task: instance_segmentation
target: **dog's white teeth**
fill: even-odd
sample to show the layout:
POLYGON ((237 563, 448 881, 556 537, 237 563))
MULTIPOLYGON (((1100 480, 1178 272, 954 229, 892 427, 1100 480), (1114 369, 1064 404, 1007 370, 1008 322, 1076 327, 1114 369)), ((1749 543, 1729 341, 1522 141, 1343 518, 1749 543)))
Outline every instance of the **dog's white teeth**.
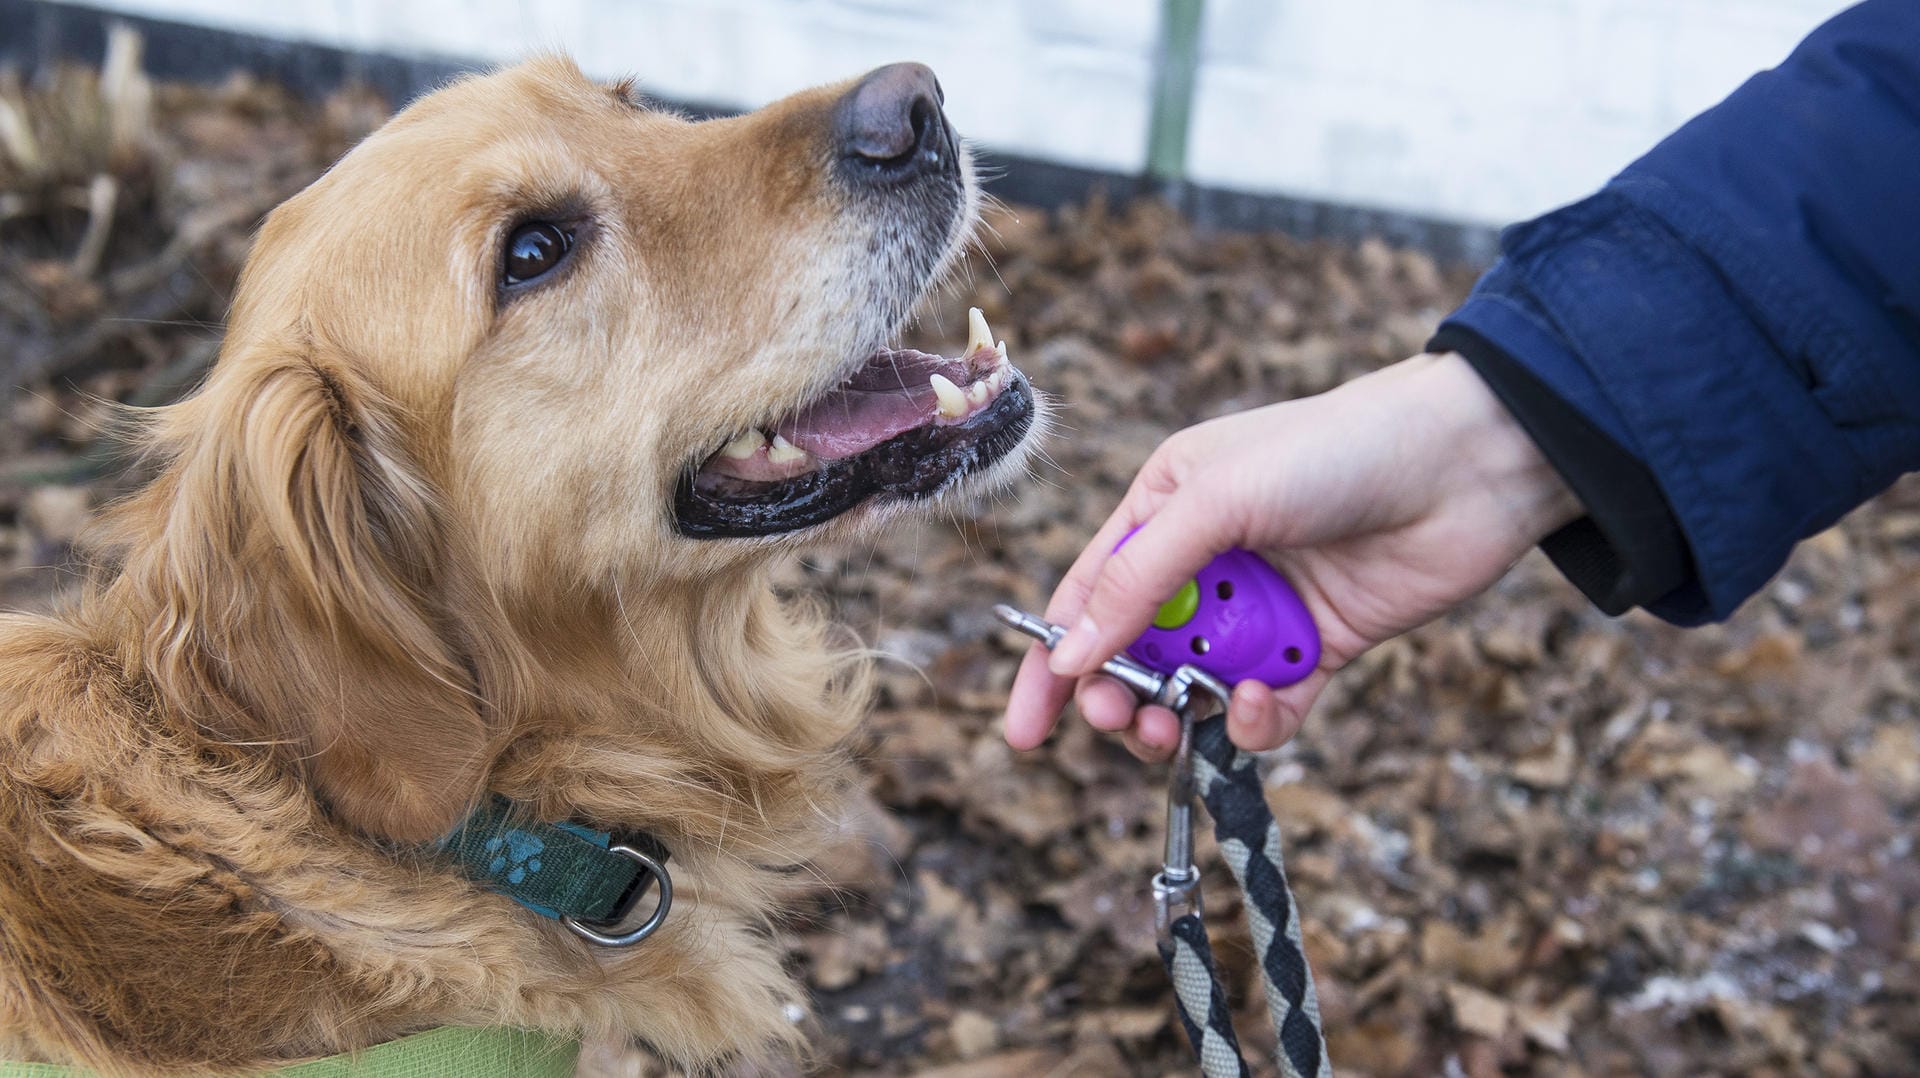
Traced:
POLYGON ((977 407, 986 403, 991 391, 987 381, 983 380, 970 385, 965 394, 971 406, 977 407))
POLYGON ((1009 362, 1007 348, 1003 339, 996 344, 995 349, 997 360, 999 364, 1005 364, 1009 362))
POLYGON ((769 462, 776 465, 806 460, 810 454, 805 450, 795 446, 777 432, 772 439, 768 453, 769 462))
POLYGON ((763 446, 767 444, 767 438, 761 431, 754 429, 744 433, 727 444, 721 451, 723 456, 731 459, 742 460, 752 457, 763 446))
POLYGON ((969 355, 978 350, 993 347, 993 338, 988 323, 980 309, 975 307, 969 309, 968 317, 969 325, 969 338, 965 354, 969 355))
POLYGON ((946 376, 936 372, 930 375, 929 382, 936 395, 938 403, 938 415, 948 418, 958 418, 966 414, 968 410, 967 394, 946 376))

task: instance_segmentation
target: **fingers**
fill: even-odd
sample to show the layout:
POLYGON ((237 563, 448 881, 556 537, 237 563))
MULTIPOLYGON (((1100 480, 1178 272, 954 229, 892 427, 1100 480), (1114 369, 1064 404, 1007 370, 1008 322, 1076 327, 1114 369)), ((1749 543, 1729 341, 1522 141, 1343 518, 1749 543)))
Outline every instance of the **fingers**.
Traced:
POLYGON ((1151 705, 1138 709, 1136 726, 1122 733, 1121 739, 1128 751, 1145 762, 1162 762, 1170 758, 1177 747, 1179 735, 1179 722, 1177 716, 1166 708, 1151 705))
MULTIPOLYGON (((1215 554, 1231 545, 1206 538, 1222 529, 1183 519, 1182 527, 1157 529, 1170 534, 1145 544, 1145 562, 1137 551, 1153 528, 1144 528, 1120 553, 1113 549, 1129 531, 1151 519, 1177 498, 1191 499, 1191 485, 1181 483, 1182 459, 1191 455, 1191 432, 1182 432, 1165 441, 1142 467, 1120 503, 1087 544, 1054 591, 1046 611, 1047 620, 1070 627, 1060 647, 1042 661, 1030 650, 1016 678, 1006 719, 1006 737, 1015 749, 1034 748, 1056 727, 1059 708, 1072 693, 1075 679, 1091 673, 1143 630, 1161 603, 1215 554), (1128 613, 1110 620, 1119 627, 1093 632, 1081 623, 1091 603, 1101 610, 1118 602, 1128 613), (1179 540, 1173 555, 1185 567, 1171 570, 1160 564, 1168 539, 1179 540), (1123 583, 1119 599, 1102 597, 1116 574, 1123 583), (1144 576, 1134 566, 1137 561, 1151 568, 1144 576)), ((1116 685, 1091 693, 1093 713, 1114 730, 1143 730, 1128 722, 1111 692, 1125 692, 1116 685)), ((1151 759, 1172 748, 1170 713, 1165 721, 1149 720, 1136 754, 1151 759)))
POLYGON ((1258 752, 1277 748, 1297 735, 1318 696, 1331 677, 1331 672, 1323 669, 1315 672, 1299 683, 1277 690, 1257 681, 1243 681, 1235 686, 1228 710, 1228 738, 1241 750, 1258 752))
POLYGON ((1113 549, 1129 531, 1150 515, 1149 502, 1157 499, 1131 492, 1101 526, 1070 567, 1051 597, 1046 613, 1047 619, 1058 624, 1070 624, 1078 619, 1104 565, 1113 553, 1113 549))
MULTIPOLYGON (((1091 725, 1100 730, 1119 733, 1129 752, 1148 763, 1167 760, 1176 749, 1180 732, 1178 717, 1170 710, 1156 706, 1137 707, 1137 700, 1115 681, 1097 676, 1082 680, 1075 701, 1091 725)), ((1317 672, 1310 680, 1277 692, 1259 681, 1246 680, 1234 687, 1227 716, 1229 739, 1244 751, 1260 752, 1278 748, 1298 734, 1312 703, 1329 675, 1317 672)))
POLYGON ((1221 541, 1202 497, 1189 486, 1182 489, 1121 548, 1096 566, 1079 614, 1049 659, 1049 668, 1062 677, 1090 674, 1099 664, 1131 643, 1148 625, 1159 606, 1216 555, 1232 544, 1221 541), (1197 512, 1182 512, 1190 504, 1197 512))
MULTIPOLYGON (((1124 746, 1136 757, 1149 763, 1168 760, 1176 749, 1180 732, 1178 717, 1168 709, 1152 705, 1136 708, 1137 701, 1126 689, 1110 679, 1098 676, 1082 679, 1075 700, 1089 724, 1102 731, 1119 732, 1124 746)), ((1260 682, 1249 680, 1235 686, 1228 710, 1229 738, 1242 750, 1255 752, 1276 749, 1298 734, 1312 703, 1328 675, 1319 672, 1308 681, 1278 692, 1260 682)))
MULTIPOLYGON (((1123 743, 1132 754, 1148 763, 1167 760, 1177 746, 1180 725, 1174 712, 1158 706, 1140 706, 1136 697, 1116 681, 1096 674, 1080 680, 1074 694, 1076 706, 1090 726, 1103 732, 1120 734, 1123 743)), ((1241 750, 1258 752, 1277 748, 1297 736, 1313 703, 1329 675, 1318 672, 1303 683, 1277 691, 1257 681, 1243 681, 1234 688, 1228 711, 1229 737, 1241 750)))
MULTIPOLYGON (((1045 668, 1046 652, 1037 645, 1026 655, 1009 701, 1006 736, 1011 747, 1024 751, 1039 746, 1054 729, 1069 689, 1083 718, 1096 730, 1119 734, 1128 751, 1145 762, 1165 761, 1176 748, 1180 729, 1174 712, 1157 706, 1141 706, 1132 692, 1113 679, 1098 674, 1073 683, 1053 676, 1045 668)), ((1298 734, 1310 709, 1332 674, 1324 669, 1295 685, 1277 691, 1253 679, 1235 685, 1228 710, 1229 737, 1241 750, 1257 752, 1279 748, 1298 734)))
POLYGON ((1005 722, 1005 738, 1012 748, 1023 751, 1037 747, 1050 735, 1067 700, 1073 692, 1074 681, 1057 677, 1048 670, 1048 651, 1043 645, 1036 643, 1028 651, 1023 659, 1010 692, 1005 722))
POLYGON ((1301 724, 1299 714, 1281 709, 1272 689, 1260 682, 1248 680, 1235 685, 1228 711, 1228 734, 1231 741, 1244 751, 1263 751, 1278 747, 1297 733, 1301 724))
MULTIPOLYGON (((1087 544, 1054 591, 1046 611, 1047 620, 1067 624, 1077 619, 1100 569, 1122 537, 1166 500, 1173 487, 1155 458, 1148 461, 1120 503, 1087 544)), ((1052 673, 1046 650, 1037 645, 1025 656, 1012 688, 1004 727, 1009 746, 1021 751, 1039 746, 1056 726, 1061 709, 1074 691, 1075 679, 1052 673)))
POLYGON ((1009 698, 1005 737, 1012 748, 1023 751, 1038 747, 1055 728, 1069 690, 1083 717, 1097 730, 1119 734, 1129 751, 1142 760, 1153 762, 1167 759, 1176 747, 1179 734, 1178 718, 1169 710, 1155 706, 1141 707, 1132 692, 1111 678, 1096 675, 1074 682, 1052 676, 1045 668, 1046 650, 1037 644, 1025 656, 1009 698))
POLYGON ((1070 624, 1077 620, 1103 566, 1114 552, 1114 548, 1131 529, 1152 517, 1179 489, 1175 460, 1182 455, 1180 447, 1186 431, 1171 437, 1158 448, 1135 477, 1121 501, 1088 542, 1058 585, 1048 605, 1047 618, 1057 624, 1070 624))
POLYGON ((1133 724, 1135 710, 1140 706, 1138 698, 1120 683, 1108 677, 1096 675, 1079 680, 1074 694, 1075 702, 1083 718, 1097 730, 1110 733, 1127 731, 1133 724))
POLYGON ((1106 676, 1096 675, 1079 680, 1074 700, 1083 718, 1098 731, 1120 734, 1124 745, 1138 758, 1149 761, 1165 760, 1177 746, 1179 727, 1177 716, 1168 709, 1152 705, 1142 706, 1132 692, 1116 681, 1106 676))

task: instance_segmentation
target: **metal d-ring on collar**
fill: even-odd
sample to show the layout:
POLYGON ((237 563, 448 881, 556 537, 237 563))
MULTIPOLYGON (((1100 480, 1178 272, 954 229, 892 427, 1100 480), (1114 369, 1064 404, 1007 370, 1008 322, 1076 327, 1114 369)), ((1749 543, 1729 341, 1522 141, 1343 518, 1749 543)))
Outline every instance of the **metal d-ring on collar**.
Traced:
POLYGON ((607 849, 608 853, 625 857, 641 866, 651 876, 658 893, 656 908, 643 923, 623 934, 612 935, 601 932, 597 928, 611 928, 608 924, 583 922, 571 916, 560 917, 563 925, 577 936, 590 942, 607 947, 626 947, 644 940, 664 924, 673 901, 673 887, 671 875, 661 863, 642 851, 626 844, 612 844, 607 849))
POLYGON ((644 940, 665 924, 673 898, 668 849, 653 836, 637 831, 616 835, 567 820, 546 822, 529 818, 505 797, 494 793, 485 798, 456 830, 434 845, 477 885, 497 892, 541 916, 558 921, 579 938, 604 947, 627 947, 644 940), (619 930, 650 887, 658 887, 655 907, 642 923, 625 931, 619 930))

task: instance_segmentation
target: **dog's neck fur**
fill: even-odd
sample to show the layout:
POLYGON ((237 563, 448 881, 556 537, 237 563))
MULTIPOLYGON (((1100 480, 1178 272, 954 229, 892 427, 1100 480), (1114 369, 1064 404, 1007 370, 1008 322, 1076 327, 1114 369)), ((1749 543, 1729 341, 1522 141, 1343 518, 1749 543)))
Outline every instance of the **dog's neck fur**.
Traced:
MULTIPOLYGON (((288 719, 325 727, 334 738, 365 736, 364 751, 398 757, 410 751, 389 736, 414 714, 471 713, 430 732, 421 756, 399 760, 428 774, 464 771, 478 757, 480 781, 462 789, 470 798, 490 789, 527 804, 544 819, 580 818, 609 826, 647 827, 675 847, 715 844, 723 834, 734 853, 768 863, 792 860, 793 807, 823 804, 839 776, 837 747, 864 711, 857 662, 849 649, 831 647, 821 618, 778 597, 760 568, 729 573, 693 589, 609 588, 526 603, 506 612, 492 603, 480 619, 439 612, 432 618, 456 647, 413 659, 422 675, 395 679, 368 676, 367 643, 355 627, 304 623, 289 610, 298 601, 273 589, 277 575, 235 568, 230 591, 190 624, 157 596, 179 595, 187 584, 162 578, 184 559, 161 543, 88 602, 87 617, 116 625, 102 638, 145 641, 139 652, 123 656, 129 670, 151 685, 158 715, 186 721, 198 735, 241 746, 305 776, 321 754, 362 748, 300 735, 288 719), (755 677, 729 680, 717 672, 745 666, 755 677), (291 705, 294 716, 263 714, 262 709, 291 705), (469 729, 483 733, 478 744, 457 739, 469 729), (315 693, 330 674, 337 691, 315 693)), ((417 840, 442 833, 460 815, 440 809, 426 835, 370 832, 373 837, 417 840)), ((447 591, 478 593, 473 585, 447 582, 447 591)), ((412 796, 388 786, 382 796, 412 796)))
POLYGON ((524 701, 514 740, 499 757, 494 786, 503 794, 543 806, 544 813, 574 812, 602 821, 629 821, 638 810, 682 844, 715 845, 724 837, 730 853, 763 864, 793 864, 810 852, 794 845, 829 812, 832 787, 841 780, 838 747, 864 713, 864 691, 852 652, 829 646, 823 621, 779 599, 758 569, 707 582, 704 588, 651 593, 628 589, 559 603, 517 634, 540 645, 493 665, 515 684, 502 695, 524 701), (745 668, 752 677, 728 676, 745 668))

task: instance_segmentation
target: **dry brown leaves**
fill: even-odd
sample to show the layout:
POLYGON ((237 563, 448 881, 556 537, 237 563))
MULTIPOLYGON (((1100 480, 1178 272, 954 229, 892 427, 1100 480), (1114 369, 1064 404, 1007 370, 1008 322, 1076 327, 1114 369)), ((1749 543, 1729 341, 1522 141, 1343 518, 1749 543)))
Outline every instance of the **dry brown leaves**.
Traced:
MULTIPOLYGON (((1354 1074, 1895 1074, 1916 1069, 1920 878, 1910 838, 1919 797, 1920 486, 1905 482, 1815 541, 1727 626, 1682 633, 1641 616, 1602 618, 1535 556, 1480 600, 1365 657, 1340 676, 1301 738, 1268 761, 1336 1063, 1354 1074)), ((1374 241, 1352 249, 1267 236, 1202 236, 1157 205, 1004 214, 952 294, 938 296, 912 343, 953 348, 968 304, 982 306, 1026 372, 1061 404, 1062 427, 1030 483, 954 518, 911 524, 871 547, 820 550, 791 568, 789 585, 820 590, 884 657, 877 712, 862 745, 868 799, 827 873, 845 886, 793 927, 790 959, 817 992, 821 1071, 976 1078, 1188 1073, 1152 942, 1145 888, 1158 856, 1161 774, 1073 723, 1038 753, 1012 754, 999 739, 998 711, 1022 646, 989 617, 996 600, 1035 609, 1157 441, 1180 426, 1234 409, 1313 392, 1414 352, 1471 278, 1374 241)), ((0 99, 29 122, 48 167, 0 166, 0 355, 26 376, 0 427, 0 562, 10 603, 46 594, 85 514, 114 488, 92 478, 106 400, 166 394, 203 362, 252 221, 381 117, 357 94, 309 108, 262 86, 152 87, 148 119, 130 128, 93 74, 64 73, 48 94, 0 81, 0 99), (104 241, 99 234, 99 175, 116 187, 104 241)), ((1210 913, 1250 1046, 1270 1044, 1230 881, 1209 862, 1210 913)), ((642 1057, 599 1046, 595 1069, 642 1074, 642 1057)))

